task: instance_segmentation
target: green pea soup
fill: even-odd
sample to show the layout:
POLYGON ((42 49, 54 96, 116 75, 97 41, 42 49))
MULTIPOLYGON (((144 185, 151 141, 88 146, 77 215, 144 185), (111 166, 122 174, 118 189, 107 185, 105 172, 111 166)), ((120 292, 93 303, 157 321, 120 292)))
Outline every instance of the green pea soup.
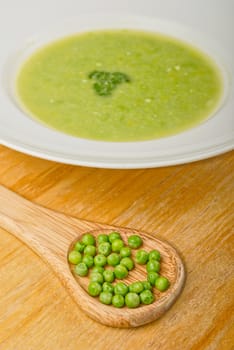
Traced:
POLYGON ((143 32, 132 30, 104 30, 90 32, 69 36, 48 44, 35 52, 23 63, 18 73, 16 81, 16 95, 21 107, 27 114, 51 128, 77 137, 105 141, 144 141, 173 135, 191 128, 208 119, 218 108, 223 92, 223 80, 217 65, 205 54, 188 44, 169 36, 155 33, 143 32))

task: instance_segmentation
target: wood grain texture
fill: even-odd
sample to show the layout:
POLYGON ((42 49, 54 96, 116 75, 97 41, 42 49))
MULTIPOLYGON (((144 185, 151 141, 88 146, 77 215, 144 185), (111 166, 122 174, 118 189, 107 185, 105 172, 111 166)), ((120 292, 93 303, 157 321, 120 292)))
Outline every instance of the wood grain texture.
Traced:
MULTIPOLYGON (((101 224, 79 219, 50 210, 35 204, 29 201, 0 185, 0 227, 2 227, 33 249, 52 269, 82 310, 96 321, 109 326, 122 328, 133 327, 137 327, 148 323, 154 321, 165 313, 175 301, 181 292, 185 278, 185 272, 183 264, 176 250, 166 242, 153 237, 142 231, 101 224), (143 247, 148 251, 155 249, 160 251, 162 258, 161 271, 162 275, 168 278, 171 284, 169 289, 163 293, 154 290, 156 299, 154 303, 150 305, 140 307, 136 310, 126 308, 118 309, 111 306, 104 305, 99 302, 97 298, 92 298, 87 291, 89 278, 80 278, 72 272, 75 270, 67 263, 67 256, 75 241, 80 240, 83 234, 88 232, 92 233, 96 238, 99 233, 109 233, 113 230, 118 230, 126 244, 129 236, 133 234, 139 234, 142 238, 144 242, 143 247)), ((125 280, 129 284, 136 281, 148 279, 145 271, 145 267, 138 265, 129 275, 125 280)))
POLYGON ((104 326, 92 320, 80 311, 51 271, 33 252, 7 232, 0 228, 0 350, 49 350, 55 347, 60 350, 91 349, 143 349, 152 350, 157 348, 164 350, 179 349, 232 350, 234 342, 234 319, 232 310, 234 306, 233 253, 233 216, 234 189, 233 168, 234 152, 228 153, 218 157, 190 164, 157 169, 127 170, 112 170, 67 166, 27 156, 4 147, 0 147, 0 183, 31 200, 52 209, 83 219, 144 230, 169 241, 181 254, 186 266, 187 278, 185 287, 179 299, 163 317, 152 323, 135 329, 117 329, 104 326))

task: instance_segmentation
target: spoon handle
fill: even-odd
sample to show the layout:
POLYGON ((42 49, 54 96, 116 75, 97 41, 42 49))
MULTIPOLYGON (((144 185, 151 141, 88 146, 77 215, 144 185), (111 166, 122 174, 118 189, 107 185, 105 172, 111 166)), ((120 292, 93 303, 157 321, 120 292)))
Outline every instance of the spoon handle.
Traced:
POLYGON ((40 206, 29 201, 0 185, 0 226, 8 231, 32 248, 36 253, 47 260, 49 256, 64 258, 64 254, 66 256, 69 245, 79 234, 87 231, 96 229, 101 226, 94 223, 70 217, 46 208, 40 206))
MULTIPOLYGON (((79 236, 88 231, 99 230, 111 227, 108 226, 74 218, 40 206, 25 199, 0 185, 0 226, 8 231, 25 243, 37 253, 45 262, 49 264, 52 269, 59 278, 74 299, 81 308, 85 306, 85 310, 89 315, 97 320, 99 319, 99 311, 97 312, 95 306, 95 302, 76 281, 71 272, 67 260, 67 253, 72 242, 79 236)), ((109 308, 107 314, 108 317, 109 308)))

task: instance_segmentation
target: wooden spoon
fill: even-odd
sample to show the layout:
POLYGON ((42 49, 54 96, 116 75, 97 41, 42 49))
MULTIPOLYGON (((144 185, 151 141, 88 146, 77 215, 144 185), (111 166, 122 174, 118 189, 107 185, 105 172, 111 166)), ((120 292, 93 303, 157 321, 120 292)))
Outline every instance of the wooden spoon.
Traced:
MULTIPOLYGON (((0 185, 0 226, 13 234, 25 243, 47 262, 57 275, 83 311, 93 319, 106 325, 116 327, 136 327, 150 322, 155 320, 163 314, 174 302, 181 292, 185 278, 185 274, 183 264, 176 250, 167 243, 150 235, 143 232, 127 228, 117 227, 82 220, 65 215, 32 203, 0 185), (161 273, 170 280, 170 287, 166 292, 162 293, 154 291, 156 299, 153 304, 141 306, 135 309, 130 309, 126 307, 119 309, 109 305, 101 304, 97 298, 90 297, 86 291, 88 279, 74 276, 72 267, 68 265, 67 256, 69 251, 76 240, 80 238, 84 233, 92 231, 95 236, 101 232, 110 232, 114 229, 119 231, 124 241, 127 241, 127 237, 132 234, 139 234, 143 239, 144 244, 143 248, 147 250, 156 249, 160 251, 162 256, 161 273)), ((136 280, 146 280, 146 271, 145 266, 141 266, 137 264, 134 270, 130 271, 129 275, 125 282, 132 282, 136 280)))

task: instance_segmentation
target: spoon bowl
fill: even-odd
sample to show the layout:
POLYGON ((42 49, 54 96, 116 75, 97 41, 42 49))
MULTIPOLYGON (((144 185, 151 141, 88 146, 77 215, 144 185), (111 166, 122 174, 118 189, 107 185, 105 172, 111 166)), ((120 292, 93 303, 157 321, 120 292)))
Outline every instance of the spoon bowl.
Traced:
MULTIPOLYGON (((23 198, 0 185, 0 226, 10 232, 25 243, 47 262, 59 278, 82 310, 93 319, 108 326, 117 327, 135 327, 143 325, 153 321, 164 314, 175 301, 179 295, 183 287, 185 279, 185 273, 182 261, 176 250, 168 243, 154 236, 138 230, 127 228, 106 225, 74 218, 40 206, 29 201, 23 198), (98 298, 93 298, 87 293, 88 277, 80 277, 74 274, 74 266, 68 263, 67 257, 75 242, 80 239, 84 233, 92 233, 96 238, 99 233, 109 233, 114 230, 118 231, 126 244, 129 236, 133 234, 139 234, 143 240, 143 249, 148 251, 155 249, 160 251, 162 258, 161 268, 160 273, 169 279, 170 283, 169 289, 162 293, 154 289, 155 301, 149 305, 143 305, 136 309, 130 309, 126 307, 118 309, 113 306, 101 304, 98 298)), ((146 267, 136 263, 136 267, 129 274, 125 280, 127 284, 141 280, 147 280, 146 267)), ((133 257, 135 257, 135 252, 133 249, 133 257)))

